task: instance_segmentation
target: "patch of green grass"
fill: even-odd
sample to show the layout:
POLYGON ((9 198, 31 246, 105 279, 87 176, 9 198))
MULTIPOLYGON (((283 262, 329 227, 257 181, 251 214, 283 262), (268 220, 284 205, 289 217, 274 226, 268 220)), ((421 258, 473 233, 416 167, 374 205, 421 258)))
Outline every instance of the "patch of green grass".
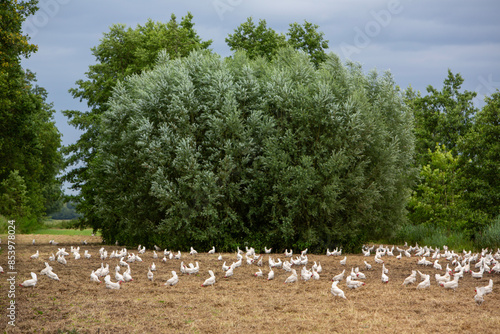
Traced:
MULTIPOLYGON (((34 231, 33 234, 39 234, 60 235, 72 235, 91 236, 92 234, 92 229, 86 229, 82 230, 76 229, 62 229, 46 228, 42 228, 34 231)), ((99 235, 99 233, 96 234, 99 235)))

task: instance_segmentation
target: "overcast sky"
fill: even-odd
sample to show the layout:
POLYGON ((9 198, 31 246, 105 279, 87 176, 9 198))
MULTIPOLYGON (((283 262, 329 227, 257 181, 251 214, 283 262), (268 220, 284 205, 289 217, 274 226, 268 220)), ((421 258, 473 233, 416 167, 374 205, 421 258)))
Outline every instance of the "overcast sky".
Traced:
POLYGON ((182 1, 160 0, 39 0, 40 10, 25 22, 24 31, 32 36, 32 43, 39 45, 39 51, 23 62, 23 66, 37 73, 38 84, 47 90, 57 112, 56 123, 63 136, 63 144, 74 143, 80 134, 69 125, 60 110, 71 109, 86 110, 86 104, 73 99, 67 89, 74 87, 77 79, 85 79, 85 72, 95 61, 89 48, 98 45, 103 33, 107 32, 112 24, 122 23, 132 27, 143 24, 150 18, 157 21, 167 22, 173 12, 179 19, 190 11, 194 17, 195 28, 203 40, 213 39, 212 50, 225 57, 231 54, 224 39, 251 15, 256 23, 260 19, 265 19, 268 26, 279 32, 286 32, 290 23, 307 21, 318 25, 329 41, 330 51, 339 55, 343 59, 349 59, 361 63, 366 72, 374 68, 382 72, 390 69, 399 87, 406 88, 410 85, 424 94, 428 84, 440 89, 449 69, 465 78, 464 89, 477 91, 481 96, 477 103, 500 87, 500 4, 499 0, 481 1, 417 1, 367 0, 363 1, 345 0, 319 0, 315 1, 293 0, 190 0, 182 1))

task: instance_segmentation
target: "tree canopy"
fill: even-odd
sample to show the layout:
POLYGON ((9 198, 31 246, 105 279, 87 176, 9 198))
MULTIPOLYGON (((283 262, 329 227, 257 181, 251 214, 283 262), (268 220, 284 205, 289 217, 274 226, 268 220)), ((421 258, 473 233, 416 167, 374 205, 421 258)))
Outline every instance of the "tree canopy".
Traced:
POLYGON ((226 60, 208 52, 195 51, 185 58, 171 60, 165 53, 154 69, 131 76, 117 85, 102 120, 96 155, 91 166, 91 183, 97 186, 94 211, 99 219, 94 228, 101 228, 106 242, 156 244, 175 248, 219 246, 228 249, 245 241, 282 247, 289 245, 319 249, 341 245, 348 249, 355 249, 369 237, 386 234, 404 218, 413 164, 413 119, 389 73, 379 77, 374 71, 366 76, 356 64, 342 65, 338 57, 331 54, 317 70, 306 54, 284 47, 270 63, 261 58, 253 60, 241 51, 226 60))
POLYGON ((90 208, 94 206, 95 185, 91 183, 91 178, 89 168, 93 160, 100 128, 100 117, 108 108, 108 101, 117 82, 124 79, 130 75, 137 74, 152 67, 155 62, 160 50, 165 50, 173 58, 186 56, 194 49, 206 49, 210 46, 211 40, 203 42, 194 29, 193 16, 189 12, 179 23, 173 13, 169 22, 165 23, 148 20, 144 26, 139 25, 134 29, 121 24, 116 24, 111 27, 109 32, 105 33, 99 45, 91 49, 92 53, 96 58, 97 63, 90 66, 85 78, 76 82, 77 87, 69 90, 73 97, 87 102, 89 110, 85 111, 67 110, 62 112, 69 118, 69 123, 84 132, 78 141, 64 148, 64 153, 68 156, 66 160, 66 167, 73 166, 73 169, 69 169, 63 179, 72 183, 72 188, 80 191, 75 199, 79 211, 84 214, 83 224, 95 222, 95 216, 90 208))
POLYGON ((286 35, 278 33, 267 25, 266 20, 261 19, 257 25, 253 22, 253 18, 249 17, 246 22, 243 23, 235 29, 233 34, 228 35, 226 42, 232 51, 245 50, 250 59, 257 57, 263 57, 270 61, 282 47, 289 46, 297 50, 301 50, 310 55, 312 62, 317 66, 326 59, 326 54, 325 49, 328 49, 328 40, 324 40, 324 32, 318 32, 319 26, 306 21, 301 25, 296 22, 292 23, 286 35), (288 41, 285 37, 288 36, 288 41))
POLYGON ((47 94, 45 89, 36 85, 35 75, 21 66, 21 57, 28 57, 37 50, 37 46, 29 43, 29 36, 22 35, 22 22, 37 10, 37 1, 1 1, 0 6, 0 42, 2 46, 0 50, 0 184, 0 197, 7 202, 0 203, 1 213, 13 218, 39 219, 54 207, 54 203, 61 197, 60 183, 56 178, 61 167, 62 157, 59 151, 61 143, 61 136, 55 125, 53 118, 54 111, 51 104, 46 102, 47 94), (12 204, 13 199, 20 202, 12 204), (22 212, 17 209, 24 208, 22 212))

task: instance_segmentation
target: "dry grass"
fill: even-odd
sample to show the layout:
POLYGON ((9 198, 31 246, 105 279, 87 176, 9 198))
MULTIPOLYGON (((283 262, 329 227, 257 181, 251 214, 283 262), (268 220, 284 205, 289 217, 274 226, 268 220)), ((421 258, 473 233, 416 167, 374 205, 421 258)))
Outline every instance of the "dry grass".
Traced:
MULTIPOLYGON (((348 255, 346 267, 339 265, 340 258, 309 254, 308 269, 314 261, 320 261, 324 270, 320 280, 283 285, 288 273, 276 269, 276 278, 272 281, 252 276, 258 266, 242 264, 231 278, 225 279, 217 255, 199 254, 195 257, 183 252, 184 263, 199 261, 201 273, 191 276, 179 274, 180 260, 171 260, 166 263, 152 259, 152 251, 148 250, 142 257, 144 262, 131 264, 133 282, 124 283, 121 290, 107 290, 103 284, 90 283, 89 276, 91 271, 100 267, 101 261, 98 256, 99 237, 86 238, 96 243, 81 247, 81 255, 86 248, 93 256, 90 260, 68 258, 68 264, 64 266, 56 262, 50 263, 62 281, 58 282, 41 275, 35 289, 16 286, 17 315, 15 327, 9 326, 3 313, 0 318, 0 328, 8 333, 59 332, 72 331, 80 333, 272 333, 426 333, 457 332, 498 333, 500 326, 500 299, 498 291, 500 275, 486 274, 482 280, 474 280, 468 275, 462 279, 456 292, 442 290, 432 277, 430 289, 416 291, 415 286, 404 287, 400 285, 413 268, 434 275, 435 269, 416 266, 417 258, 401 259, 384 257, 391 281, 387 284, 380 283, 381 266, 374 263, 373 257, 367 258, 360 255, 348 255), (361 270, 367 275, 366 286, 356 290, 348 290, 343 280, 338 286, 346 292, 347 300, 336 298, 330 292, 331 278, 345 269, 347 274, 354 265, 364 269, 363 260, 372 263, 374 269, 370 271, 361 270), (490 277, 494 280, 493 294, 485 296, 485 301, 480 307, 474 303, 474 287, 486 285, 490 277), (162 284, 171 276, 171 270, 177 271, 181 280, 175 287, 167 287, 162 284), (217 280, 214 286, 204 288, 200 286, 208 276, 208 269, 214 270, 217 280), (154 260, 158 268, 153 283, 146 279, 147 268, 154 260)), ((37 236, 37 245, 31 245, 32 235, 18 235, 16 240, 17 284, 28 278, 30 271, 39 273, 49 255, 59 247, 77 245, 83 238, 75 236, 37 236), (37 249, 41 252, 38 261, 29 258, 37 249), (50 238, 61 242, 58 246, 47 245, 50 238)), ((5 274, 1 281, 0 308, 5 312, 8 302, 5 274)), ((230 264, 235 259, 235 254, 223 254, 224 259, 230 264)), ((6 270, 6 251, 0 257, 0 263, 6 270)), ((107 260, 113 273, 118 259, 107 260)), ((105 246, 109 252, 117 247, 105 246)), ((284 260, 283 254, 272 254, 284 260)), ((268 269, 265 265, 263 271, 267 275, 268 269)), ((6 247, 5 236, 2 246, 6 247)))

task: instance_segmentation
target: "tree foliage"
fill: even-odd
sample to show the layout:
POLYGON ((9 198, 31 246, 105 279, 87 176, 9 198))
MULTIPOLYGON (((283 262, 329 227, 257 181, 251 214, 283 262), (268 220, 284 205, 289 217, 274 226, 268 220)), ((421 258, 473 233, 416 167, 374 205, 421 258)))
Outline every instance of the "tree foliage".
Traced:
POLYGON ((253 60, 241 51, 226 60, 208 52, 193 52, 187 58, 171 59, 165 53, 153 70, 128 77, 116 86, 107 112, 103 115, 96 156, 89 167, 92 184, 96 185, 95 204, 92 208, 98 218, 93 228, 101 228, 106 242, 154 244, 183 249, 192 246, 208 247, 212 245, 229 249, 246 241, 258 245, 309 247, 317 249, 342 245, 347 249, 354 249, 369 238, 386 234, 404 219, 413 160, 413 120, 389 74, 378 76, 374 71, 366 76, 356 64, 343 65, 335 55, 330 55, 317 70, 306 54, 286 48, 278 51, 271 63, 261 58, 253 60))
MULTIPOLYGON (((27 57, 37 50, 37 46, 29 43, 29 37, 22 34, 22 22, 37 10, 37 1, 2 1, 0 5, 0 40, 2 47, 0 51, 0 180, 4 185, 0 197, 9 193, 19 191, 25 194, 22 202, 15 205, 24 207, 34 219, 42 217, 46 212, 61 197, 60 182, 55 179, 61 167, 62 158, 59 151, 61 139, 53 119, 54 111, 51 104, 46 102, 47 94, 45 90, 35 84, 35 75, 21 67, 21 57, 27 57), (18 188, 8 189, 11 184, 25 185, 25 193, 18 188)), ((3 204, 3 211, 7 215, 8 208, 3 204)))
POLYGON ((101 115, 108 109, 108 101, 117 82, 124 79, 130 75, 137 74, 152 67, 156 61, 159 51, 164 50, 173 58, 186 56, 193 50, 200 48, 205 49, 210 46, 211 40, 203 42, 194 29, 193 17, 189 12, 179 23, 173 13, 169 22, 163 23, 150 20, 143 26, 139 25, 134 29, 121 24, 112 25, 109 32, 105 33, 99 45, 91 49, 97 63, 90 66, 85 78, 76 82, 77 87, 69 90, 73 97, 87 102, 89 110, 85 111, 68 110, 63 112, 70 120, 70 124, 84 132, 77 142, 63 149, 67 156, 66 165, 74 167, 65 174, 64 179, 70 182, 74 190, 79 190, 79 194, 75 200, 78 204, 78 211, 84 214, 83 224, 96 225, 95 216, 91 208, 95 205, 95 186, 92 182, 89 167, 93 161, 99 132, 101 115))
POLYGON ((477 93, 468 91, 460 92, 461 86, 464 80, 459 73, 454 74, 448 69, 448 75, 441 91, 431 86, 426 87, 428 94, 422 97, 420 93, 416 93, 411 89, 407 91, 407 97, 406 101, 414 112, 415 122, 416 152, 416 163, 422 165, 427 165, 430 160, 429 153, 432 153, 437 146, 445 145, 446 148, 456 154, 460 153, 457 145, 461 137, 465 135, 471 127, 474 115, 477 111, 473 104, 473 100, 477 93))
POLYGON ((245 50, 250 60, 260 56, 270 61, 275 56, 281 47, 289 46, 297 50, 301 50, 310 55, 312 61, 317 68, 327 57, 325 49, 328 49, 328 40, 324 40, 324 32, 318 32, 319 26, 305 21, 303 25, 296 23, 292 23, 286 35, 278 33, 271 28, 267 27, 266 20, 261 19, 257 25, 253 22, 253 18, 249 17, 246 21, 236 28, 233 34, 228 35, 226 42, 232 51, 245 50), (285 37, 288 36, 288 41, 285 37))
POLYGON ((463 193, 460 187, 458 158, 453 156, 452 151, 447 151, 444 145, 440 146, 438 145, 432 153, 429 149, 429 155, 431 159, 430 163, 422 167, 420 171, 420 182, 413 193, 409 202, 409 219, 415 224, 425 224, 437 227, 444 228, 448 230, 453 229, 457 231, 463 229, 465 222, 464 203, 461 197, 463 193))
POLYGON ((471 221, 472 228, 477 231, 485 224, 493 222, 497 217, 500 211, 500 182, 499 178, 500 172, 500 92, 496 92, 485 100, 486 104, 476 115, 470 131, 463 137, 458 146, 462 153, 459 158, 460 159, 462 187, 464 190, 464 197, 467 201, 469 209, 478 217, 475 221, 471 221), (487 220, 478 218, 483 216, 487 220))

